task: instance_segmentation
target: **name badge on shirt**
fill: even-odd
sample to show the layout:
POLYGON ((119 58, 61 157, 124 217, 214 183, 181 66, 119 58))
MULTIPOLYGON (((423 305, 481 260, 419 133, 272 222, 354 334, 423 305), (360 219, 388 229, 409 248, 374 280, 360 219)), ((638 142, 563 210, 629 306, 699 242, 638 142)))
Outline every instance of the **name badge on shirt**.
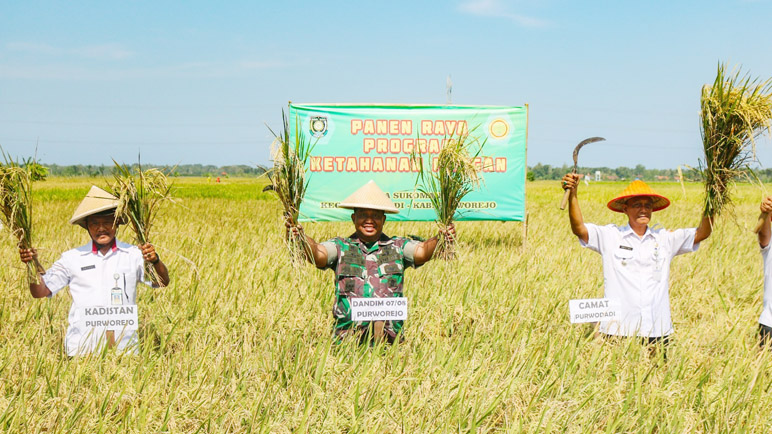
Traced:
POLYGON ((90 269, 95 269, 95 265, 92 264, 87 266, 81 267, 81 271, 92 270, 90 269))
POLYGON ((662 271, 660 270, 656 270, 655 268, 655 270, 652 274, 652 276, 653 280, 659 282, 662 278, 662 271))
POLYGON ((614 252, 614 256, 620 260, 623 266, 626 266, 629 260, 633 258, 633 248, 628 246, 620 245, 614 252))
POLYGON ((663 274, 663 270, 664 258, 660 258, 654 257, 654 264, 655 262, 654 269, 652 274, 652 278, 656 281, 660 281, 662 278, 663 274))
POLYGON ((664 263, 664 257, 660 257, 660 252, 659 243, 655 240, 652 258, 655 264, 653 276, 654 280, 660 281, 662 277, 662 270, 664 263))

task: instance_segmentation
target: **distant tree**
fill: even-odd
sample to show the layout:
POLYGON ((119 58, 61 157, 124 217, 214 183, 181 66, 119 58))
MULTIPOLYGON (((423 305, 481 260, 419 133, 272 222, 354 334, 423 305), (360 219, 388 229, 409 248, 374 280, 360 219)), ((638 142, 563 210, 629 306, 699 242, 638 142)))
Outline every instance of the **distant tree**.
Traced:
POLYGON ((42 165, 36 161, 31 157, 23 160, 23 167, 28 169, 32 181, 45 181, 47 177, 49 172, 48 168, 42 165))
POLYGON ((639 164, 633 169, 633 177, 637 178, 642 179, 642 180, 646 178, 646 169, 643 165, 639 164))

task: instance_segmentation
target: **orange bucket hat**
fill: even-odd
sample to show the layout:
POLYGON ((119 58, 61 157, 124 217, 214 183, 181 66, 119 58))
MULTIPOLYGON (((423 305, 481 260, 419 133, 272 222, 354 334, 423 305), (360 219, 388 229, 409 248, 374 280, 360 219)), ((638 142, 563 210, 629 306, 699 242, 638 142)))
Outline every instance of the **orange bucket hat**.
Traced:
POLYGON ((611 200, 607 205, 610 210, 617 212, 623 212, 623 207, 629 198, 636 197, 650 197, 653 201, 653 207, 652 211, 658 211, 668 207, 670 205, 670 201, 663 196, 657 193, 644 182, 639 180, 635 180, 627 186, 623 192, 617 197, 611 200))

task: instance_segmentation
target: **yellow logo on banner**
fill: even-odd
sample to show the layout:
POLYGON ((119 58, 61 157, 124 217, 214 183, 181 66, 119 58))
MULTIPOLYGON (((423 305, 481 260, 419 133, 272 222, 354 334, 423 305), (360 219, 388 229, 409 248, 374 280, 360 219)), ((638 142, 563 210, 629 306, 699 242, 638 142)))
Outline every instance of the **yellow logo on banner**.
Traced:
POLYGON ((489 125, 489 130, 490 136, 496 139, 500 139, 507 136, 510 128, 508 123, 503 119, 498 118, 492 121, 489 125))

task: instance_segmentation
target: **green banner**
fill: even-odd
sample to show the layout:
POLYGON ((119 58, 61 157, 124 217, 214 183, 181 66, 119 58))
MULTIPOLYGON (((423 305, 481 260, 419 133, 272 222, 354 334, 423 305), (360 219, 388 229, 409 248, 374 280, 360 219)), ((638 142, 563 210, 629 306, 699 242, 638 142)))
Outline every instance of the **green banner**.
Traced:
POLYGON ((428 199, 416 190, 417 169, 411 160, 411 154, 417 145, 427 162, 437 156, 446 138, 466 132, 485 144, 476 161, 482 178, 480 189, 468 194, 461 203, 456 215, 457 220, 482 220, 523 221, 525 217, 525 186, 527 107, 367 105, 311 104, 289 104, 289 123, 293 137, 298 127, 313 147, 307 171, 309 185, 301 209, 301 221, 348 221, 352 211, 338 208, 337 204, 371 179, 388 195, 400 210, 399 214, 387 216, 390 221, 433 221, 436 215, 428 199))

